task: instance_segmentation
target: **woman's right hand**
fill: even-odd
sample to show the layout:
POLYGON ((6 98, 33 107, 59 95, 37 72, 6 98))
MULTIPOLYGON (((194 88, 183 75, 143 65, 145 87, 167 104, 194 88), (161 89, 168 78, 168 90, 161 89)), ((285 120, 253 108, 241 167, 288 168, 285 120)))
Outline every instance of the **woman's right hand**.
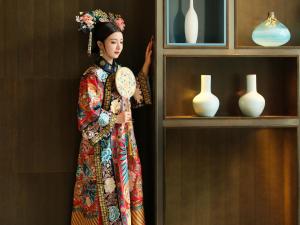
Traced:
POLYGON ((126 112, 121 112, 121 113, 117 115, 116 123, 119 124, 123 124, 129 122, 131 122, 132 121, 132 117, 131 112, 125 111, 126 112))

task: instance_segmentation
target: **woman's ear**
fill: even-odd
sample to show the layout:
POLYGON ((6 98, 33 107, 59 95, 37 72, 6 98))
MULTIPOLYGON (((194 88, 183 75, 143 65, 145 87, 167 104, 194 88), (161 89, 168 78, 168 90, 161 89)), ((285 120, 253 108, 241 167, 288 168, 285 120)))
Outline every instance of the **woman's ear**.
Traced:
POLYGON ((99 49, 103 50, 104 46, 102 42, 101 41, 97 41, 97 46, 98 44, 99 49))

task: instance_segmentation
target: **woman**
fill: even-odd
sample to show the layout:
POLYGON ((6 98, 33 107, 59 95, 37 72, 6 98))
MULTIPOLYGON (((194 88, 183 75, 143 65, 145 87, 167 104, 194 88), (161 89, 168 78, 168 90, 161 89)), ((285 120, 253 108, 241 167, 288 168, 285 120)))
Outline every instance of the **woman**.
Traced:
MULTIPOLYGON (((93 50, 99 52, 100 58, 96 65, 92 66, 85 71, 80 81, 78 108, 78 123, 79 129, 82 133, 74 193, 72 217, 71 225, 100 224, 140 225, 145 224, 144 218, 142 184, 141 166, 132 125, 131 110, 123 112, 122 109, 125 102, 116 89, 114 81, 115 74, 120 67, 115 61, 121 53, 123 48, 123 31, 125 24, 121 17, 111 14, 107 14, 100 10, 96 10, 82 15, 76 19, 83 26, 90 28, 95 46, 93 50)), ((148 73, 151 62, 152 44, 152 39, 148 44, 145 55, 145 62, 141 71, 136 78, 137 84, 135 93, 131 101, 131 106, 140 106, 144 104, 152 104, 148 88, 148 73)))

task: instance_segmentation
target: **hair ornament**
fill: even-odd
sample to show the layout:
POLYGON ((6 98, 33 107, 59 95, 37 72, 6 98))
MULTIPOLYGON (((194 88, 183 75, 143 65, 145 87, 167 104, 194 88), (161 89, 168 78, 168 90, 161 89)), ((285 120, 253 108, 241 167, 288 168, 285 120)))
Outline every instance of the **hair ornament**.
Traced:
POLYGON ((109 22, 114 24, 123 32, 125 28, 125 23, 123 18, 118 14, 114 14, 110 12, 108 13, 105 12, 100 9, 98 9, 91 11, 81 12, 80 11, 79 16, 76 16, 76 20, 79 24, 79 31, 83 31, 85 33, 89 33, 88 51, 88 55, 91 55, 92 37, 92 33, 93 29, 97 23, 100 23, 109 22))

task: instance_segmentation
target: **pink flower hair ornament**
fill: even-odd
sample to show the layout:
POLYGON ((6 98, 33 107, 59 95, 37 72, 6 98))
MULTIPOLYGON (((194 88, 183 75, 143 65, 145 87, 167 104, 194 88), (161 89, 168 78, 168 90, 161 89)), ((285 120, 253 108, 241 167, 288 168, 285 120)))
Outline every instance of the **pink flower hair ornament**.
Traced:
POLYGON ((79 16, 76 16, 76 21, 80 24, 79 29, 81 31, 87 32, 91 31, 94 27, 95 24, 99 22, 109 22, 113 23, 122 31, 124 31, 125 27, 125 23, 123 18, 120 15, 111 13, 107 13, 99 9, 96 9, 96 10, 84 12, 80 12, 79 16))
POLYGON ((96 10, 84 12, 80 12, 78 17, 76 15, 76 20, 79 24, 79 31, 82 31, 86 33, 88 32, 89 33, 88 54, 89 55, 91 55, 92 35, 92 32, 95 25, 96 24, 100 22, 109 22, 114 24, 123 32, 125 28, 125 23, 123 19, 120 15, 111 13, 107 13, 99 9, 96 9, 96 10))

